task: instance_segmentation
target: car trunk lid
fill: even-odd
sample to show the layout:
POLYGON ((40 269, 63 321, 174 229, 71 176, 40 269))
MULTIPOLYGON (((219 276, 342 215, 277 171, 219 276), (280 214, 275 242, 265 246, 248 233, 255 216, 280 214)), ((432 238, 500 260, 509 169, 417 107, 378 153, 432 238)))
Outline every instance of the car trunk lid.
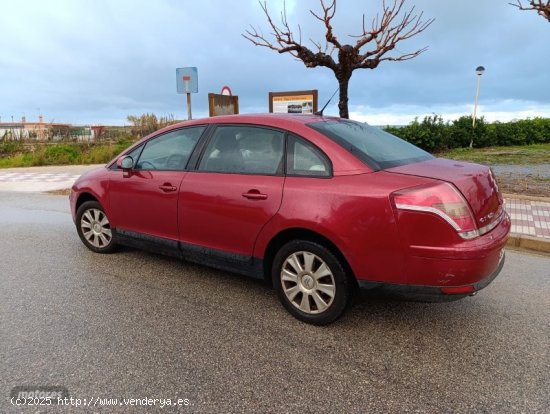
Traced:
POLYGON ((445 181, 454 185, 462 194, 471 207, 474 217, 479 228, 485 227, 501 216, 503 202, 502 197, 490 168, 482 165, 440 158, 436 158, 427 161, 405 165, 388 169, 385 171, 395 173, 430 178, 445 181))

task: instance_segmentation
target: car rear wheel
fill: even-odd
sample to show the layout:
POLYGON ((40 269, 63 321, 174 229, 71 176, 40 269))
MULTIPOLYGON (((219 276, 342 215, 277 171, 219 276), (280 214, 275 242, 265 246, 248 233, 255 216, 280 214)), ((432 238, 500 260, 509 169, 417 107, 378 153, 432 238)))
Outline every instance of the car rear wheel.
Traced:
POLYGON ((98 253, 110 253, 114 251, 116 247, 116 243, 114 239, 109 220, 102 206, 97 201, 89 201, 84 203, 77 209, 76 220, 77 231, 82 242, 91 250, 98 253))
POLYGON ((296 240, 286 244, 279 250, 274 259, 272 270, 273 285, 283 305, 293 316, 302 321, 317 325, 325 325, 331 323, 341 316, 350 301, 350 285, 342 265, 333 253, 322 245, 313 242, 302 240, 296 240))

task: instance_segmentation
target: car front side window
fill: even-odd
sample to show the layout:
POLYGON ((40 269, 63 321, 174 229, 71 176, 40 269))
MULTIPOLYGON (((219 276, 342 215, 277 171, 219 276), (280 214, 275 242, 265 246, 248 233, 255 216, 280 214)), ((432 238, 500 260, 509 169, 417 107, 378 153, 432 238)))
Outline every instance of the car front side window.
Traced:
POLYGON ((177 171, 184 170, 188 160, 205 127, 203 126, 198 126, 181 129, 164 134, 148 141, 145 145, 135 165, 135 169, 142 170, 169 170, 177 171))

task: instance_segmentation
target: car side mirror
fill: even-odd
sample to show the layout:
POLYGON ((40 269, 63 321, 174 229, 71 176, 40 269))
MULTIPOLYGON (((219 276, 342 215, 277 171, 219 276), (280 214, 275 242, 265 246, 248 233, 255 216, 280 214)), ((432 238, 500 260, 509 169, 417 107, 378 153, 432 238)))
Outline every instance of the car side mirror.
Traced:
POLYGON ((121 161, 121 168, 124 170, 129 170, 133 169, 134 165, 134 161, 132 157, 130 156, 125 156, 121 161))
POLYGON ((117 159, 117 167, 123 170, 123 173, 124 177, 128 177, 130 172, 134 167, 134 161, 132 157, 130 156, 121 156, 121 157, 117 159))

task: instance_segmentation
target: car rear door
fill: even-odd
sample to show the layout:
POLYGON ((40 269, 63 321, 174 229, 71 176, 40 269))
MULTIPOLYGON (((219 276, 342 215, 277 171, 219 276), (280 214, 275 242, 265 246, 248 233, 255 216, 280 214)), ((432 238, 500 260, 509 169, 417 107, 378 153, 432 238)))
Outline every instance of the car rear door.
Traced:
POLYGON ((205 252, 234 255, 238 261, 252 256, 255 240, 261 229, 277 212, 281 203, 284 180, 283 171, 284 132, 262 127, 239 125, 222 125, 215 129, 206 146, 195 171, 189 171, 182 181, 179 196, 178 220, 180 227, 180 239, 183 243, 182 247, 203 247, 205 252))

